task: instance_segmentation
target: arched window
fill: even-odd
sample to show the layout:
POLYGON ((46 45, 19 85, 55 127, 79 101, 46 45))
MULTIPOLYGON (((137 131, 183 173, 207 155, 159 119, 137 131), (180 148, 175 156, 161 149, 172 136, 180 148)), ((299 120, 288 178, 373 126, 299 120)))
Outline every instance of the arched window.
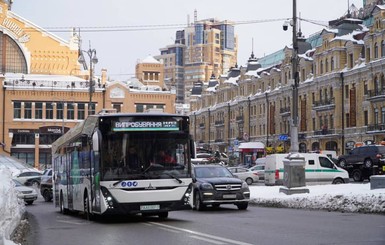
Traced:
POLYGON ((382 41, 381 44, 381 57, 385 57, 385 41, 382 41))
POLYGON ((325 62, 325 71, 327 74, 328 70, 328 59, 326 59, 325 62))
POLYGON ((330 63, 331 67, 331 71, 335 70, 334 69, 334 59, 332 56, 331 61, 331 65, 330 63))
POLYGON ((374 45, 374 58, 378 58, 378 44, 377 41, 374 45))
POLYGON ((320 74, 323 74, 323 61, 320 61, 320 74))
POLYGON ((0 32, 0 62, 1 72, 4 73, 10 72, 11 73, 21 73, 26 74, 28 71, 27 67, 27 63, 23 53, 17 43, 11 38, 7 35, 2 32, 0 32))

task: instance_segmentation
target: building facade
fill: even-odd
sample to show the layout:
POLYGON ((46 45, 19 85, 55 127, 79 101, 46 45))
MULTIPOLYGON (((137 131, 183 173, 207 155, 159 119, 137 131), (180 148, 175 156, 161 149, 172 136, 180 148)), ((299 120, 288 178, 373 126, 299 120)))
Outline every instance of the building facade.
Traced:
POLYGON ((51 164, 51 144, 58 138, 79 122, 83 121, 89 114, 94 114, 106 109, 114 109, 118 112, 124 112, 128 113, 143 112, 153 109, 161 110, 168 113, 175 113, 175 92, 163 89, 164 78, 163 67, 154 59, 150 61, 145 60, 138 65, 138 78, 127 82, 110 82, 106 80, 106 70, 102 69, 101 77, 95 77, 90 70, 84 70, 78 60, 80 52, 79 39, 77 33, 72 33, 70 40, 66 41, 46 31, 34 24, 18 16, 8 9, 8 1, 0 1, 0 43, 0 65, 2 72, 0 79, 0 154, 6 154, 16 157, 37 168, 45 168, 51 164), (91 81, 93 85, 90 90, 91 81))
MULTIPOLYGON (((335 150, 339 154, 346 153, 356 145, 378 143, 385 140, 385 81, 384 77, 385 65, 385 6, 382 1, 369 2, 362 9, 343 18, 330 22, 331 27, 313 35, 306 39, 299 37, 299 78, 300 76, 298 109, 299 115, 299 148, 301 152, 316 150, 335 150)), ((237 150, 237 143, 244 141, 257 141, 265 143, 267 152, 287 152, 290 148, 290 138, 292 102, 292 47, 285 47, 284 49, 256 61, 252 55, 246 67, 233 68, 231 72, 219 79, 219 85, 214 89, 204 88, 202 95, 191 98, 191 110, 192 131, 198 145, 211 149, 232 152, 237 150)))

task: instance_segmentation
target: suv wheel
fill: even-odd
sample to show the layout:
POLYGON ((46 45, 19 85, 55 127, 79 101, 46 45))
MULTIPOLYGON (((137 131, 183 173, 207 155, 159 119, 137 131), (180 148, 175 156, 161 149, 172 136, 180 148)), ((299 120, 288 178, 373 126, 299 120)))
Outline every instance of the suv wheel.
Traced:
POLYGON ((238 209, 241 210, 246 210, 248 206, 248 203, 246 202, 244 203, 237 204, 238 209))
POLYGON ((202 211, 204 209, 204 205, 201 200, 200 195, 197 191, 195 197, 195 201, 194 205, 196 210, 198 211, 202 211))
POLYGON ((365 167, 367 168, 371 168, 373 164, 371 159, 365 159, 364 164, 365 167))
POLYGON ((346 166, 346 160, 345 159, 341 159, 339 162, 339 166, 343 168, 347 167, 346 166))
POLYGON ((50 190, 45 189, 47 190, 44 190, 43 195, 43 199, 44 197, 45 202, 50 202, 52 200, 51 195, 49 191, 50 190))
POLYGON ((352 173, 352 177, 355 182, 361 182, 363 180, 362 175, 362 173, 360 169, 355 169, 352 173))

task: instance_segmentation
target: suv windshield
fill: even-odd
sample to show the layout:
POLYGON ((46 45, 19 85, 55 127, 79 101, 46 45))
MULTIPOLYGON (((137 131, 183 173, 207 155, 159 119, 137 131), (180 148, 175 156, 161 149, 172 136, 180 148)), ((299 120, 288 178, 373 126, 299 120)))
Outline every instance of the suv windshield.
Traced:
POLYGON ((207 178, 226 177, 233 177, 233 176, 230 171, 226 168, 218 166, 219 167, 196 167, 195 170, 195 176, 198 178, 207 178))

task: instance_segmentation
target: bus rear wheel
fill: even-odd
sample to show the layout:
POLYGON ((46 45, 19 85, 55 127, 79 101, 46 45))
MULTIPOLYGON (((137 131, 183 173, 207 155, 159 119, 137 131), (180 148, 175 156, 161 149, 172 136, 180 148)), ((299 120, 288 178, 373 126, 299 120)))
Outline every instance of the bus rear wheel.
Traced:
POLYGON ((60 201, 59 199, 60 206, 59 204, 60 208, 60 213, 65 214, 69 213, 68 212, 66 208, 65 209, 64 204, 63 193, 60 194, 60 201))

